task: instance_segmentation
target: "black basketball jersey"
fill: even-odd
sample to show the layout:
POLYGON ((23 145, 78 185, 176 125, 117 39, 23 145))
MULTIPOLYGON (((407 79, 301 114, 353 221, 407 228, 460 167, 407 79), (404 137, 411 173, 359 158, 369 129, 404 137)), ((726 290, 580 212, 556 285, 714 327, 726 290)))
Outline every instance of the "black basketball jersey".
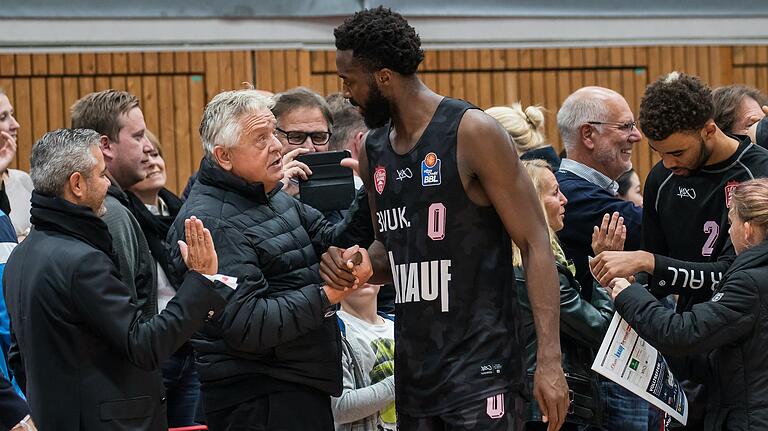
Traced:
POLYGON ((708 301, 732 259, 722 260, 725 254, 735 254, 728 233, 729 226, 728 215, 731 191, 741 182, 768 176, 768 150, 753 144, 745 137, 731 157, 714 165, 708 166, 689 176, 676 176, 660 162, 653 167, 646 180, 644 199, 643 230, 644 249, 657 254, 651 289, 659 294, 680 293, 677 310, 688 311, 697 303, 708 301))
POLYGON ((389 126, 370 131, 366 143, 370 177, 376 204, 375 228, 388 253, 396 294, 395 335, 396 399, 398 410, 413 416, 430 416, 453 410, 461 406, 520 386, 523 374, 522 351, 519 339, 515 280, 512 265, 511 240, 494 208, 476 206, 466 194, 457 169, 457 135, 459 124, 466 110, 476 108, 463 101, 444 97, 417 144, 405 155, 394 153, 389 140, 389 126))

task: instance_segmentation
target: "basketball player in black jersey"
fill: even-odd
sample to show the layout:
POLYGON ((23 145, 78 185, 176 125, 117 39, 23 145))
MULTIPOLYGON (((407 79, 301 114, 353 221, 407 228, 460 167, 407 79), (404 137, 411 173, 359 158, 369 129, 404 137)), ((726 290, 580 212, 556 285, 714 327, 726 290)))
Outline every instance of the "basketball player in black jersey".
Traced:
MULTIPOLYGON (((523 375, 515 283, 511 263, 510 238, 521 248, 529 279, 539 345, 534 394, 549 422, 549 431, 561 428, 568 405, 567 386, 562 372, 559 339, 559 291, 544 218, 533 188, 508 137, 495 120, 468 103, 438 95, 425 86, 414 73, 423 58, 419 37, 403 17, 383 7, 359 12, 335 30, 338 72, 344 83, 344 95, 359 108, 370 131, 366 138, 359 168, 369 194, 377 239, 370 249, 375 272, 374 283, 393 282, 396 290, 396 399, 400 430, 519 430, 523 375)), ((325 256, 321 271, 327 281, 339 287, 349 282, 337 250, 332 250, 325 256)))
MULTIPOLYGON (((659 297, 678 294, 676 308, 678 312, 690 311, 695 304, 710 300, 714 289, 736 256, 728 235, 729 223, 730 192, 737 184, 750 179, 768 176, 768 150, 754 144, 747 137, 724 134, 714 122, 714 109, 710 88, 694 76, 673 72, 648 85, 640 109, 640 125, 651 146, 663 160, 654 166, 646 179, 642 228, 643 234, 643 250, 627 252, 603 252, 589 263, 601 284, 607 285, 616 277, 627 277, 639 272, 651 273, 648 288, 659 297)), ((701 430, 706 398, 703 387, 685 384, 691 408, 686 429, 701 430)), ((690 370, 675 370, 683 375, 690 375, 690 370)))

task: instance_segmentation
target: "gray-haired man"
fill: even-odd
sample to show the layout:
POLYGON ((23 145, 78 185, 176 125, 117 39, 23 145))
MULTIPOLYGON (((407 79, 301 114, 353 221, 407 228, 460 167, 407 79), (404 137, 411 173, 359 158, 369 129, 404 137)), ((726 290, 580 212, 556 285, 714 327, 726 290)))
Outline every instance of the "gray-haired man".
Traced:
POLYGON ((217 271, 217 258, 210 235, 199 220, 186 220, 187 229, 186 244, 181 245, 185 263, 190 269, 177 295, 163 312, 150 318, 144 317, 129 288, 121 279, 108 228, 99 216, 105 212, 104 202, 109 182, 97 132, 83 129, 60 129, 44 135, 33 147, 31 158, 31 176, 35 189, 32 195, 31 220, 34 227, 25 241, 13 251, 5 267, 3 286, 13 330, 10 360, 14 373, 25 388, 30 408, 40 429, 87 430, 166 430, 166 396, 158 366, 210 318, 220 311, 231 289, 215 284, 201 274, 214 275, 217 271))

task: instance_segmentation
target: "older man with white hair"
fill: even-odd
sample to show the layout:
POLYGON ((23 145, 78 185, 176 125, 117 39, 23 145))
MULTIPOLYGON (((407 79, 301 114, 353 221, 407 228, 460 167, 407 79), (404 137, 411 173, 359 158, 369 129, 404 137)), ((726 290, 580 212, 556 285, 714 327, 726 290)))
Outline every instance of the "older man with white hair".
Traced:
MULTIPOLYGON (((221 272, 237 278, 237 297, 245 299, 230 302, 222 313, 193 338, 209 429, 214 431, 240 429, 285 429, 334 430, 329 396, 341 393, 340 335, 334 307, 346 293, 324 285, 319 274, 319 254, 334 240, 334 226, 325 221, 321 214, 281 191, 283 174, 281 144, 276 135, 276 119, 270 110, 274 102, 252 89, 219 93, 206 106, 200 128, 204 156, 198 179, 169 233, 170 244, 184 233, 183 219, 194 214, 210 228, 215 243, 220 249, 219 259, 221 272)), ((363 259, 356 272, 362 285, 372 273, 365 249, 360 249, 363 259)), ((177 269, 183 270, 177 251, 174 258, 177 269)), ((346 253, 350 257, 358 248, 353 246, 346 253)))

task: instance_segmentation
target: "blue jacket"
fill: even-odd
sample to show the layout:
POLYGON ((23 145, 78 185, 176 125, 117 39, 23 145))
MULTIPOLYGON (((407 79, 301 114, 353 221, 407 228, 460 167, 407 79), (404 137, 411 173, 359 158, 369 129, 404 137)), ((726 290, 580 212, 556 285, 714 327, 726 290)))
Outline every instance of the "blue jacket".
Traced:
MULTIPOLYGON (((12 382, 13 387, 19 395, 23 395, 15 379, 9 371, 8 364, 8 353, 10 346, 10 320, 3 294, 0 298, 0 348, 2 352, 2 358, 0 361, 0 371, 6 379, 12 382)), ((15 230, 9 217, 4 212, 0 211, 0 283, 2 280, 2 276, 6 263, 11 252, 17 244, 17 239, 15 230)))
POLYGON ((627 228, 627 235, 624 250, 640 250, 641 240, 642 208, 613 195, 604 189, 570 172, 560 170, 555 173, 560 189, 568 200, 565 207, 564 228, 557 234, 567 258, 575 263, 577 279, 582 286, 592 286, 592 278, 588 266, 588 256, 594 256, 591 246, 591 239, 594 226, 600 226, 604 214, 618 212, 624 217, 624 223, 627 228))

